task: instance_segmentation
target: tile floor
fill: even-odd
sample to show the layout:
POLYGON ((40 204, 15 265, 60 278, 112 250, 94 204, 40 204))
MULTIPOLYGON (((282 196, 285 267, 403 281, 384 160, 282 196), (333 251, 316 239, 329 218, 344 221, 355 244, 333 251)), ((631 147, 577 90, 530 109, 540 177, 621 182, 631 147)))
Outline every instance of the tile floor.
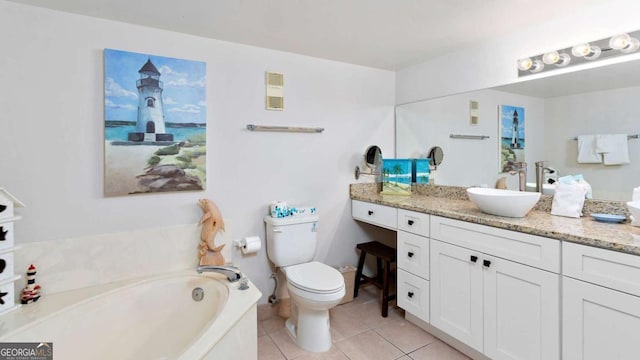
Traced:
POLYGON ((258 318, 258 360, 304 360, 308 359, 341 360, 355 359, 382 360, 461 360, 469 358, 423 330, 405 320, 400 309, 389 308, 388 318, 381 317, 378 296, 378 289, 372 286, 361 287, 358 297, 351 302, 338 306, 330 311, 333 345, 329 352, 321 353, 310 353, 299 348, 293 343, 284 327, 284 319, 276 315, 263 315, 258 318))

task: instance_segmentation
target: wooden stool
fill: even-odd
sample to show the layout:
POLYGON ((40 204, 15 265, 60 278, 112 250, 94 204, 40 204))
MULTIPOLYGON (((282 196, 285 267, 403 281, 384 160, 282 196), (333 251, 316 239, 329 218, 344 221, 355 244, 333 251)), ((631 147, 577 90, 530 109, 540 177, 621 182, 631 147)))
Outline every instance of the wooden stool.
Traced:
POLYGON ((355 279, 354 292, 354 297, 358 296, 359 285, 367 283, 371 283, 382 290, 382 316, 387 318, 388 312, 388 302, 396 298, 395 294, 389 296, 389 286, 390 288, 389 277, 391 274, 391 263, 396 262, 396 249, 390 247, 376 241, 357 244, 356 248, 361 250, 355 279), (377 269, 377 274, 372 277, 362 274, 365 260, 367 253, 376 257, 377 269))

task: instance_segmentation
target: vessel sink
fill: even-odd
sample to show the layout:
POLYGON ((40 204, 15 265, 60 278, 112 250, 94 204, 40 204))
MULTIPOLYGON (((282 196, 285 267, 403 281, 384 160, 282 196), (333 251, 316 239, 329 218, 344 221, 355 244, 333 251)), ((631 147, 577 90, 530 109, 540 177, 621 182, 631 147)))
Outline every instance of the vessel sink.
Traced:
POLYGON ((537 192, 526 192, 487 188, 468 188, 467 192, 470 199, 475 205, 479 207, 482 212, 493 215, 518 218, 524 217, 534 206, 540 198, 541 194, 537 192))
POLYGON ((626 203, 630 214, 631 224, 631 225, 640 227, 640 201, 632 201, 626 203))

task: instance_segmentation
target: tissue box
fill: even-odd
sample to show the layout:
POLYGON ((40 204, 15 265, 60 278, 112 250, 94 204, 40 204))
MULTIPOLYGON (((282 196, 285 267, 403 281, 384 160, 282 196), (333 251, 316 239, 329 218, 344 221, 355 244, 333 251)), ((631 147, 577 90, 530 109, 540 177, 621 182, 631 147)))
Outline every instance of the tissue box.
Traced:
POLYGON ((412 182, 419 184, 429 184, 430 166, 430 158, 425 159, 413 159, 412 166, 412 182))
POLYGON ((403 195, 408 195, 411 193, 412 171, 412 159, 383 159, 383 167, 382 171, 383 179, 382 194, 403 195))

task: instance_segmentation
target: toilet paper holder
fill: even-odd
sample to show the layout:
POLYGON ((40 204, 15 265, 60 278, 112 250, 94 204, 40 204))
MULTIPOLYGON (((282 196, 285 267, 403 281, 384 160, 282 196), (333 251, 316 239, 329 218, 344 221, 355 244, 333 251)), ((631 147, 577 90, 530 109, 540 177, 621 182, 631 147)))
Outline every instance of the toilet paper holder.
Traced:
POLYGON ((241 250, 243 254, 249 254, 257 252, 261 249, 261 239, 257 236, 250 236, 245 238, 237 239, 233 240, 233 244, 241 250))

